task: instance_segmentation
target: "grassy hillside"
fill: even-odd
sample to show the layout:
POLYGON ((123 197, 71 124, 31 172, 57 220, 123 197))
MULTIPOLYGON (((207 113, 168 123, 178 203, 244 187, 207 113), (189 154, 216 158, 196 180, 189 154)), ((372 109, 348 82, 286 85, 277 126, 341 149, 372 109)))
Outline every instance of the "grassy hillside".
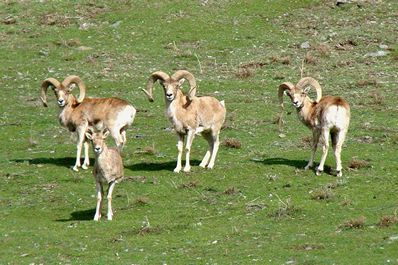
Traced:
POLYGON ((397 71, 398 55, 397 37, 398 1, 373 1, 335 6, 333 1, 211 1, 45 1, 1 1, 0 6, 0 84, 2 91, 0 102, 0 176, 3 182, 0 188, 0 250, 1 264, 229 264, 398 264, 398 217, 397 213, 398 169, 397 151, 398 143, 397 71), (123 152, 126 180, 115 187, 113 203, 115 214, 113 221, 92 222, 95 209, 95 187, 91 169, 75 172, 70 169, 75 159, 75 139, 57 122, 58 106, 49 91, 49 108, 43 108, 38 98, 41 82, 50 76, 60 79, 72 74, 81 76, 87 86, 88 95, 98 97, 116 96, 129 100, 139 111, 134 124, 128 131, 128 143, 123 152), (152 71, 161 70, 171 74, 178 69, 187 69, 197 77, 199 95, 209 95, 225 100, 228 113, 225 129, 221 133, 222 145, 213 171, 197 167, 207 148, 204 139, 196 137, 192 149, 192 173, 174 174, 177 139, 164 115, 164 102, 161 86, 155 86, 155 103, 148 102, 141 91, 152 71), (282 136, 274 122, 278 112, 277 87, 284 81, 297 82, 301 75, 315 77, 322 85, 324 94, 344 96, 352 105, 352 122, 342 153, 344 176, 338 179, 334 173, 335 162, 331 151, 326 162, 326 172, 319 176, 303 169, 310 154, 309 143, 311 132, 298 121, 293 107, 286 105, 286 124, 282 136))

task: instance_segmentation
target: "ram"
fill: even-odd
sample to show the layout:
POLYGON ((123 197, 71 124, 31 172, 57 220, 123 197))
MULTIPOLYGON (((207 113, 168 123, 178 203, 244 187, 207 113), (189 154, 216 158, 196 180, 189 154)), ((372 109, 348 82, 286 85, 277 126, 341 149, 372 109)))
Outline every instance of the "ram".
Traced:
POLYGON ((171 77, 167 74, 161 71, 157 71, 151 74, 147 84, 146 90, 142 89, 148 97, 149 101, 153 102, 153 86, 158 79, 164 90, 164 94, 166 103, 166 115, 172 124, 178 136, 178 147, 177 165, 174 171, 178 173, 182 168, 182 155, 185 135, 186 137, 186 163, 183 172, 189 172, 191 168, 190 163, 190 153, 193 140, 196 134, 200 134, 207 140, 209 147, 200 165, 201 167, 211 169, 214 165, 219 146, 219 134, 225 119, 226 109, 223 101, 219 102, 216 98, 207 96, 201 97, 196 97, 196 81, 193 75, 189 72, 185 70, 178 70, 171 77), (182 91, 181 86, 186 78, 190 84, 190 89, 186 96, 182 91))
POLYGON ((104 192, 103 189, 103 184, 108 184, 107 196, 108 208, 107 219, 111 221, 113 217, 112 202, 112 195, 115 184, 122 180, 124 172, 122 158, 117 148, 108 148, 105 141, 110 132, 107 128, 101 129, 93 129, 90 126, 85 134, 86 138, 92 142, 93 150, 95 154, 95 161, 93 173, 95 179, 96 185, 97 202, 94 220, 98 222, 101 217, 101 211, 104 192))
POLYGON ((308 163, 305 168, 306 170, 312 167, 315 154, 318 144, 322 144, 322 155, 319 165, 315 171, 318 176, 324 169, 324 164, 327 156, 329 145, 329 136, 331 136, 332 145, 335 155, 337 176, 342 176, 341 150, 347 133, 350 121, 350 107, 348 102, 341 97, 335 96, 326 96, 322 97, 322 91, 319 83, 314 78, 308 77, 303 78, 295 85, 289 82, 282 83, 279 87, 278 95, 280 106, 282 110, 280 121, 282 121, 283 105, 283 95, 285 94, 290 98, 293 105, 296 109, 299 118, 302 123, 312 130, 313 135, 312 144, 312 152, 308 163), (310 87, 316 88, 317 97, 315 101, 311 100, 308 96, 308 92, 310 87))
POLYGON ((59 116, 59 121, 61 125, 67 127, 69 131, 77 133, 77 148, 76 161, 73 170, 77 171, 81 164, 80 158, 83 145, 84 143, 84 160, 82 168, 86 170, 89 165, 88 144, 85 133, 89 125, 102 121, 105 127, 109 128, 110 132, 116 143, 120 151, 126 143, 126 129, 133 123, 136 113, 136 109, 129 103, 122 99, 112 97, 110 98, 85 98, 86 92, 86 88, 80 77, 72 75, 67 77, 61 82, 54 78, 49 78, 43 81, 41 88, 41 99, 45 107, 48 107, 46 95, 49 86, 52 88, 55 94, 60 111, 59 116), (73 88, 72 84, 78 85, 80 91, 78 99, 72 93, 73 88))

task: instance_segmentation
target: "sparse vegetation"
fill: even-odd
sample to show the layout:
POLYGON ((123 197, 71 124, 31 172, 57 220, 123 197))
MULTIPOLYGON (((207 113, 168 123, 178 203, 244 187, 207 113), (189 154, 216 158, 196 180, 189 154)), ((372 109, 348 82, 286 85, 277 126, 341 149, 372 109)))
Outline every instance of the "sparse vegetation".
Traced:
MULTIPOLYGON (((206 1, 15 1, 0 1, 0 83, 2 90, 0 109, 0 178, 2 182, 0 190, 0 255, 2 264, 377 264, 395 263, 397 227, 394 211, 397 205, 397 177, 398 109, 396 92, 398 48, 396 41, 398 1, 361 1, 360 8, 355 3, 336 6, 335 1, 317 0, 289 1, 206 1), (119 97, 133 104, 138 110, 135 121, 127 133, 127 143, 122 152, 126 178, 114 191, 115 220, 92 222, 96 197, 92 174, 94 159, 87 170, 71 171, 76 151, 75 141, 57 121, 59 109, 52 95, 48 110, 41 108, 39 93, 41 82, 49 77, 62 78, 69 75, 80 75, 87 85, 87 94, 91 97, 119 97), (211 171, 197 167, 207 148, 207 141, 200 137, 195 138, 191 155, 192 169, 190 173, 174 174, 177 139, 164 115, 163 91, 160 86, 155 87, 156 102, 149 104, 142 92, 152 71, 163 70, 169 73, 185 68, 197 77, 198 95, 215 97, 225 101, 228 114, 219 140, 235 139, 241 144, 240 148, 220 147, 216 167, 211 171), (331 145, 324 174, 315 177, 313 170, 304 171, 310 152, 311 132, 298 121, 293 107, 285 105, 286 127, 282 134, 272 120, 278 113, 277 88, 281 83, 300 79, 301 75, 314 77, 321 82, 324 95, 342 95, 352 106, 352 117, 342 156, 345 177, 336 178, 332 169, 334 161, 331 145), (310 192, 324 187, 335 195, 331 200, 312 200, 310 192), (315 64, 302 62, 308 53, 315 58, 315 64), (301 44, 309 42, 310 47, 301 49, 301 44)), ((319 163, 321 147, 319 145, 315 165, 319 163)), ((187 81, 183 86, 185 92, 188 87, 187 81)), ((116 144, 108 140, 109 147, 116 144)))

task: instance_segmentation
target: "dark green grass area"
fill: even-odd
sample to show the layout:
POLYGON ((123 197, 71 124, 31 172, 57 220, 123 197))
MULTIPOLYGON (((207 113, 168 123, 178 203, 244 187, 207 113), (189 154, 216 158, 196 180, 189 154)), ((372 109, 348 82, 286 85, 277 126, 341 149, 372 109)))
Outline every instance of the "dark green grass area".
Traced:
MULTIPOLYGON (((0 256, 1 264, 349 264, 398 264, 397 196, 398 192, 397 44, 398 6, 397 1, 366 1, 335 6, 333 1, 200 1, 4 1, 0 3, 0 83, 2 94, 0 101, 0 179, 0 256), (123 152, 126 179, 116 186, 113 197, 114 219, 111 223, 103 217, 100 222, 93 222, 96 199, 92 169, 73 172, 70 168, 75 162, 75 140, 57 121, 58 110, 52 92, 48 92, 49 108, 43 108, 38 98, 41 82, 48 77, 62 79, 72 74, 81 76, 87 87, 87 95, 94 97, 116 96, 130 101, 138 110, 135 122, 128 132, 128 143, 123 152), (196 136, 192 149, 192 173, 174 174, 177 139, 164 115, 164 103, 161 86, 155 85, 155 103, 149 103, 141 91, 152 71, 161 70, 170 74, 179 69, 187 69, 197 77, 198 94, 214 96, 226 102, 227 118, 221 137, 221 144, 214 170, 204 170, 198 166, 207 148, 205 140, 196 136), (297 82, 301 76, 314 76, 321 84, 324 95, 341 95, 351 103, 352 120, 342 155, 344 177, 335 177, 335 160, 330 149, 324 173, 318 177, 313 170, 303 171, 310 154, 310 131, 301 124, 286 98, 285 123, 282 135, 275 123, 278 114, 277 89, 282 82, 297 82)), ((321 157, 318 149, 316 161, 321 157)))

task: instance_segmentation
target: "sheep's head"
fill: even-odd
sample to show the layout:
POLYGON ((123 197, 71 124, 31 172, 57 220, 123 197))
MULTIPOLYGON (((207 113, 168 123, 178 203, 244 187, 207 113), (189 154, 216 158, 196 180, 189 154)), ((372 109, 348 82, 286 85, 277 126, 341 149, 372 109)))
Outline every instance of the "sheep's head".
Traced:
POLYGON ((53 78, 49 78, 43 81, 41 88, 41 95, 40 99, 42 100, 44 106, 46 107, 48 106, 46 97, 48 86, 52 88, 55 94, 59 107, 64 107, 71 102, 71 99, 74 98, 72 91, 74 87, 73 84, 77 85, 80 91, 79 93, 79 97, 77 100, 78 103, 80 103, 84 100, 85 96, 86 89, 84 84, 80 78, 80 77, 71 75, 64 79, 61 84, 57 79, 53 78))
POLYGON ((167 74, 161 71, 153 72, 148 81, 146 90, 142 89, 148 97, 149 101, 153 102, 153 86, 155 82, 159 80, 159 82, 162 86, 164 90, 165 99, 170 102, 175 99, 178 91, 181 87, 186 78, 190 84, 190 89, 188 93, 187 92, 187 97, 191 100, 196 94, 196 80, 192 74, 185 70, 179 70, 174 73, 171 77, 167 74))
POLYGON ((106 139, 109 135, 110 133, 108 129, 107 128, 100 130, 96 130, 92 128, 89 128, 85 134, 86 138, 92 142, 94 152, 98 155, 101 154, 104 149, 104 147, 106 144, 106 139))
POLYGON ((289 82, 285 82, 280 85, 278 91, 279 105, 280 103, 281 111, 280 115, 278 118, 278 124, 281 129, 283 122, 282 115, 283 117, 283 107, 284 109, 283 100, 283 95, 286 94, 290 99, 294 107, 298 109, 302 108, 306 99, 309 99, 308 94, 311 87, 315 88, 317 95, 315 102, 318 103, 322 97, 322 91, 320 86, 318 82, 314 78, 308 77, 304 77, 295 85, 289 82))

